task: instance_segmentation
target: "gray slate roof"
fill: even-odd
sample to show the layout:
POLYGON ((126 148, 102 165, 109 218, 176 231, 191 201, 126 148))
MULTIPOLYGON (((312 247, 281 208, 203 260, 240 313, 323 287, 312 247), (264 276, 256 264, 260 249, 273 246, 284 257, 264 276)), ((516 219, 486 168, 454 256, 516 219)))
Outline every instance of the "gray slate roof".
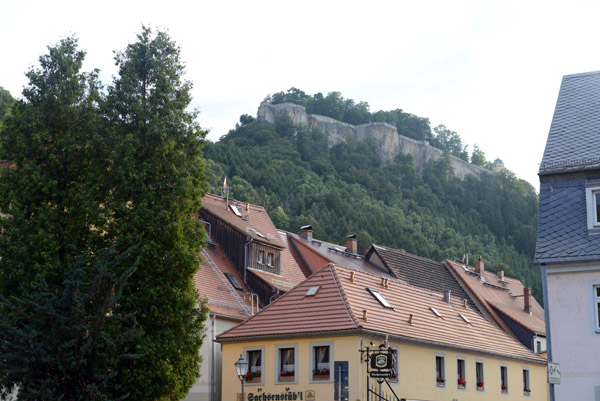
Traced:
POLYGON ((562 82, 539 173, 541 175, 545 175, 571 171, 594 169, 600 167, 600 71, 564 76, 562 82))
POLYGON ((586 178, 559 182, 540 183, 538 231, 534 263, 543 263, 577 261, 600 259, 600 232, 589 231, 587 227, 587 217, 585 188, 586 178))

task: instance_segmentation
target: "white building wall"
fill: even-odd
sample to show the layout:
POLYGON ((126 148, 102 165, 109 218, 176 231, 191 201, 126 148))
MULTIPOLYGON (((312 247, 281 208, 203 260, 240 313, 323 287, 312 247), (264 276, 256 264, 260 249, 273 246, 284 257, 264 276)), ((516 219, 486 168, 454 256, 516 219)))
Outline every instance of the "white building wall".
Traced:
MULTIPOLYGON (((213 340, 219 334, 238 324, 239 322, 223 319, 215 316, 211 314, 206 322, 206 336, 200 351, 200 355, 202 356, 201 375, 197 380, 195 384, 190 390, 184 401, 221 401, 221 375, 222 369, 221 362, 222 358, 221 345, 213 340)), ((234 365, 230 369, 235 370, 234 365)))
POLYGON ((554 386, 556 401, 588 400, 593 401, 600 401, 600 332, 595 331, 595 305, 592 298, 593 286, 600 284, 600 265, 582 271, 568 272, 568 268, 548 266, 547 282, 548 286, 552 357, 552 361, 560 364, 561 372, 561 384, 554 386))

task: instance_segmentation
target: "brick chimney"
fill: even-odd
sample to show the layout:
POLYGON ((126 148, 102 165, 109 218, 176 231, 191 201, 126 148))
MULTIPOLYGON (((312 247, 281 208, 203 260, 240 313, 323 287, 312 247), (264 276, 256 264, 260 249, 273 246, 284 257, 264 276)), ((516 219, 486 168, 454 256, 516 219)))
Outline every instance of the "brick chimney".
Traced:
POLYGON ((301 236, 302 236, 308 239, 312 239, 313 229, 311 225, 306 225, 301 227, 300 228, 301 232, 301 236))
POLYGON ((482 276, 484 271, 484 264, 480 256, 478 261, 475 262, 475 269, 476 273, 482 276))
POLYGON ((524 310, 526 313, 531 314, 531 289, 526 287, 525 286, 523 290, 524 302, 524 310))
POLYGON ((347 243, 346 245, 347 251, 357 254, 357 239, 356 235, 352 234, 347 236, 347 243))
POLYGON ((501 281, 504 281, 504 270, 497 270, 497 272, 498 276, 501 281))

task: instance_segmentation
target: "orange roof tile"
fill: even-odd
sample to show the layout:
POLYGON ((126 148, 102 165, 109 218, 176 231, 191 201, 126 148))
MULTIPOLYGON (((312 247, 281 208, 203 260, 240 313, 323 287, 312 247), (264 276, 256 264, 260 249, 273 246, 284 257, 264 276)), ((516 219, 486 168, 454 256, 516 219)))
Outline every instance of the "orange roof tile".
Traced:
POLYGON ((537 363, 547 362, 489 322, 461 300, 451 297, 449 304, 444 302, 442 294, 404 284, 393 279, 388 279, 388 289, 382 286, 382 277, 352 269, 330 264, 248 320, 221 334, 217 337, 220 342, 237 341, 260 337, 336 334, 347 332, 374 332, 390 335, 391 340, 415 342, 436 347, 447 347, 526 360, 537 363), (377 289, 392 306, 393 310, 384 308, 369 292, 368 288, 377 289), (315 296, 306 296, 308 288, 320 286, 315 296), (442 316, 436 316, 431 308, 435 308, 442 316), (366 309, 368 318, 363 320, 363 313, 366 309), (411 325, 408 317, 413 314, 411 325))
POLYGON ((502 282, 497 274, 489 271, 484 271, 483 276, 485 280, 481 280, 472 268, 464 267, 461 263, 449 261, 446 261, 447 265, 457 274, 493 317, 496 320, 502 320, 496 311, 499 311, 532 332, 545 335, 545 321, 544 310, 535 299, 531 296, 531 314, 524 311, 524 303, 523 292, 524 286, 519 280, 506 277, 502 282))
POLYGON ((209 308, 211 312, 219 315, 241 320, 246 319, 251 316, 245 311, 251 308, 250 291, 241 278, 221 248, 217 244, 213 247, 207 247, 205 251, 216 265, 222 273, 228 273, 234 276, 243 289, 242 291, 235 290, 245 302, 247 309, 240 305, 239 300, 230 293, 230 288, 213 269, 208 262, 204 256, 201 266, 194 276, 194 284, 201 297, 207 299, 209 308))

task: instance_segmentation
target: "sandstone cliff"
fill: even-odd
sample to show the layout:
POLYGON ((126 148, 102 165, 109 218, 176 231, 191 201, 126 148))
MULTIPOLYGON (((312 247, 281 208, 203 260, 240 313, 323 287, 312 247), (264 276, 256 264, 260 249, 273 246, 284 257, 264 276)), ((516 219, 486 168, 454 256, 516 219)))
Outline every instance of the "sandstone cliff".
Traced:
MULTIPOLYGON (((311 129, 317 129, 324 133, 329 147, 345 141, 349 138, 360 140, 371 138, 375 141, 379 155, 384 160, 392 160, 398 153, 409 154, 413 157, 416 170, 421 172, 428 160, 438 160, 444 154, 441 150, 433 147, 426 141, 419 141, 399 135, 396 127, 385 123, 369 123, 356 126, 349 124, 324 116, 307 114, 304 107, 291 103, 284 103, 276 104, 262 103, 258 109, 257 118, 259 123, 274 123, 276 116, 284 114, 288 115, 294 124, 307 126, 311 129)), ((453 162, 455 175, 461 179, 468 175, 480 177, 482 173, 495 174, 494 171, 475 166, 461 159, 453 157, 453 162)))

